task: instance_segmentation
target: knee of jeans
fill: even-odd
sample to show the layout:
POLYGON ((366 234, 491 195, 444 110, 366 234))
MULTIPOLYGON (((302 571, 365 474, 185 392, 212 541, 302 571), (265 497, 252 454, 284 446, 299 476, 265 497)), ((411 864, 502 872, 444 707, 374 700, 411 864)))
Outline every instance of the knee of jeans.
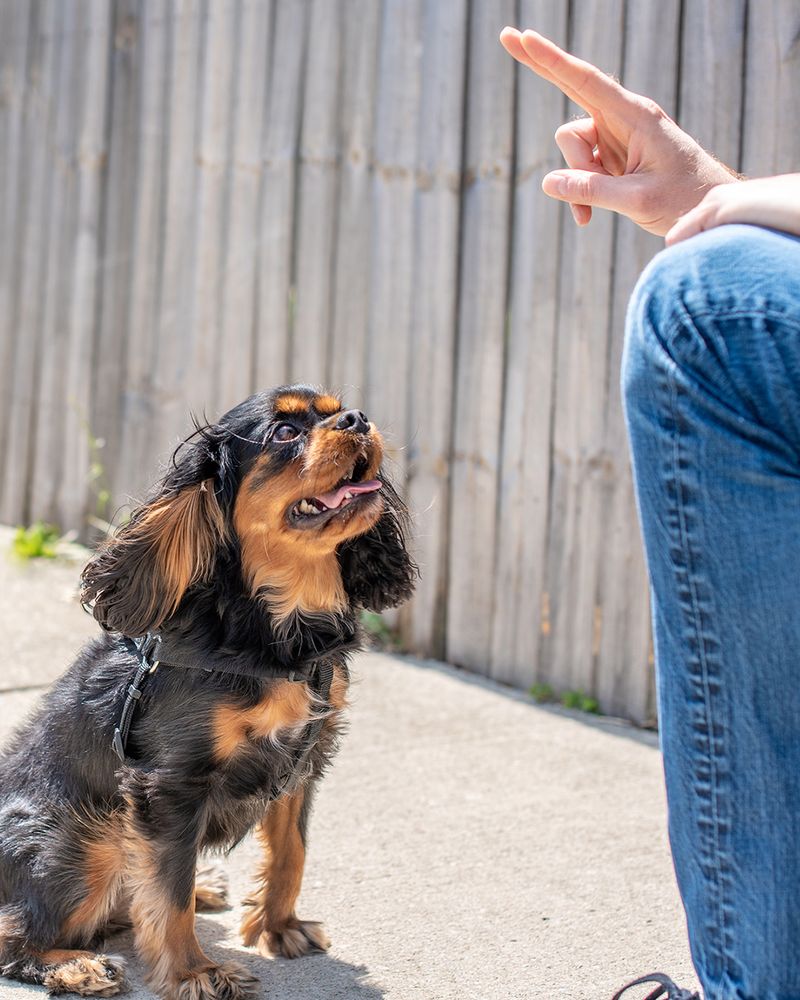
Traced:
POLYGON ((730 225, 716 228, 659 252, 645 269, 637 282, 628 307, 621 379, 625 405, 633 405, 643 392, 649 395, 649 383, 663 368, 665 359, 684 370, 693 369, 701 358, 704 363, 716 353, 708 351, 709 341, 722 335, 713 317, 742 305, 742 277, 750 268, 754 255, 754 243, 769 236, 768 232, 751 226, 730 225))

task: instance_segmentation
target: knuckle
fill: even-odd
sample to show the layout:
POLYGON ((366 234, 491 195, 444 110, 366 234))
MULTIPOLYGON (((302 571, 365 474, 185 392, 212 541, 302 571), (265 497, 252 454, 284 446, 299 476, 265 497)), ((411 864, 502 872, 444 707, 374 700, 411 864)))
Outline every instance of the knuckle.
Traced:
POLYGON ((654 121, 659 121, 668 117, 662 107, 653 99, 646 97, 640 97, 640 105, 642 112, 654 121))
POLYGON ((631 186, 627 196, 629 207, 634 214, 638 217, 649 216, 657 206, 658 196, 651 185, 642 183, 631 186))
POLYGON ((576 201, 581 202, 590 203, 596 191, 596 186, 595 175, 589 174, 580 176, 575 178, 576 201))

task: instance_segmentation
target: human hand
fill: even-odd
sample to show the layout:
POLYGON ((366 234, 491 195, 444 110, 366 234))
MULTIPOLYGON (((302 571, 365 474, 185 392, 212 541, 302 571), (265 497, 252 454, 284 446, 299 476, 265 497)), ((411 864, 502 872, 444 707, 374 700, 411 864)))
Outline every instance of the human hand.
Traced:
POLYGON ((744 223, 773 228, 800 236, 800 172, 750 180, 734 185, 717 186, 711 189, 698 205, 681 217, 666 234, 666 244, 670 246, 708 229, 725 224, 744 223))
POLYGON ((500 36, 502 44, 515 59, 556 86, 590 116, 564 124, 556 131, 556 141, 569 167, 548 173, 541 184, 547 195, 569 202, 576 222, 583 226, 590 221, 593 207, 607 208, 625 215, 647 231, 664 236, 680 217, 696 206, 712 187, 738 180, 735 174, 704 150, 652 100, 627 90, 592 64, 575 57, 534 31, 505 27, 500 36))

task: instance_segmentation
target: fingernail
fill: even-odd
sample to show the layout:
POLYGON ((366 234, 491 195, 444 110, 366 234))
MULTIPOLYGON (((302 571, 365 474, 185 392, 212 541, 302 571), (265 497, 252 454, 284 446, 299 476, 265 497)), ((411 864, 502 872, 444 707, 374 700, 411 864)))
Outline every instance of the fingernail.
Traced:
POLYGON ((563 175, 556 173, 550 173, 543 178, 542 187, 544 193, 550 196, 560 196, 565 194, 566 188, 566 179, 563 175))

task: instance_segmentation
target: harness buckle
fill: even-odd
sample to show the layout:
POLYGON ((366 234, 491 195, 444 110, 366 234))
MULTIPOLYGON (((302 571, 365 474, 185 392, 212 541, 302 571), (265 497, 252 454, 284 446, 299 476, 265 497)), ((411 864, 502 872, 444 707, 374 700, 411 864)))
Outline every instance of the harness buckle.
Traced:
POLYGON ((157 657, 161 643, 161 637, 156 633, 149 633, 137 642, 133 640, 137 646, 142 663, 150 667, 151 672, 157 667, 160 661, 157 657))

